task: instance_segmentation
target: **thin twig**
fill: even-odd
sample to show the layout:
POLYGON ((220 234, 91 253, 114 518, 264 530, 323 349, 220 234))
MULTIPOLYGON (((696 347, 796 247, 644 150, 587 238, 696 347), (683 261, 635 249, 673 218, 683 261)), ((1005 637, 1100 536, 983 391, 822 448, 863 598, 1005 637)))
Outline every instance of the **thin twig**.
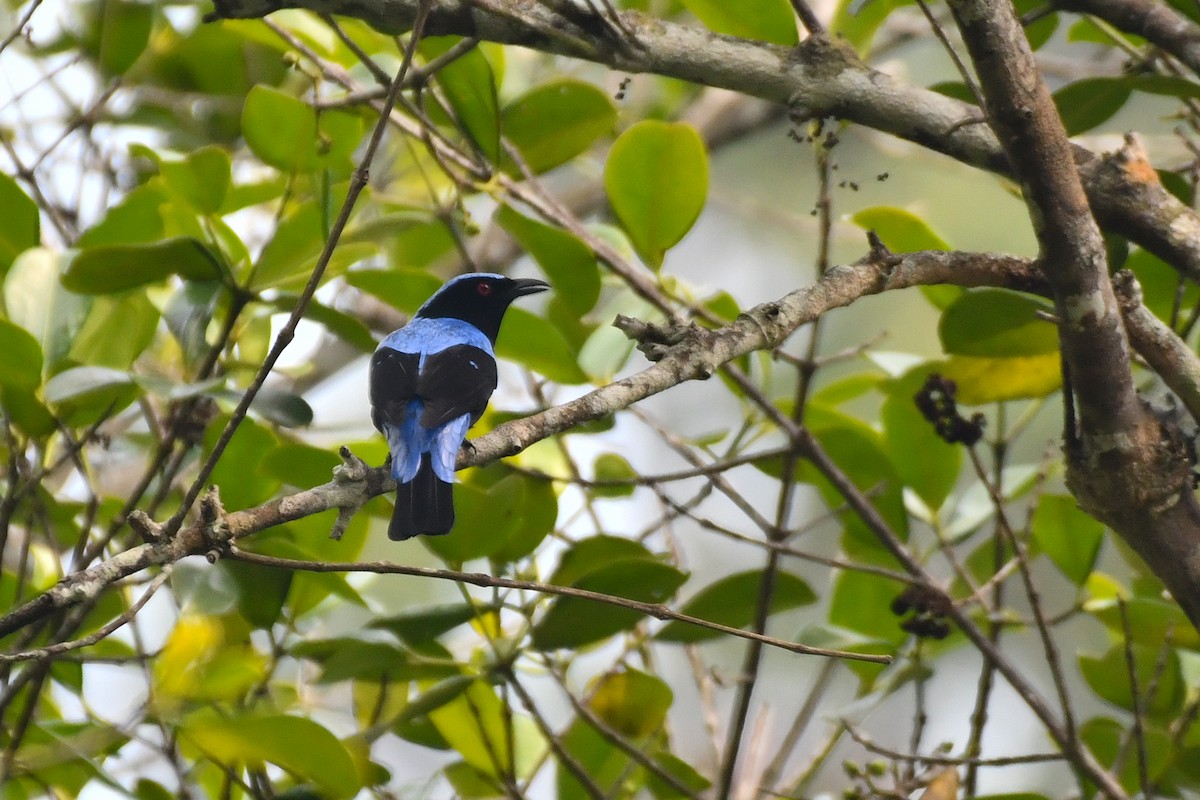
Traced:
POLYGON ((740 638, 759 640, 764 644, 791 652, 887 664, 891 662, 890 656, 846 652, 814 647, 762 635, 702 619, 675 611, 664 605, 627 599, 579 588, 497 577, 482 573, 469 573, 452 570, 418 567, 385 562, 320 562, 274 557, 245 551, 231 545, 229 556, 236 560, 268 567, 311 572, 359 572, 381 574, 396 574, 456 581, 483 587, 499 587, 588 600, 640 612, 658 619, 679 621, 740 638))

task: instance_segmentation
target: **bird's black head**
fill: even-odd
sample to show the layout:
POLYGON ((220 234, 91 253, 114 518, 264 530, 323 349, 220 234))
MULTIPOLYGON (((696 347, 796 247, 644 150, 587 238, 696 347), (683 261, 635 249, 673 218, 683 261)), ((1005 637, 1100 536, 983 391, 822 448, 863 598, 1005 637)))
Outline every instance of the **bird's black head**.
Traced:
POLYGON ((519 297, 540 292, 551 287, 546 282, 535 279, 512 279, 501 275, 489 273, 472 273, 453 278, 440 288, 417 312, 417 317, 461 319, 475 326, 487 336, 494 345, 505 312, 512 301, 519 297))

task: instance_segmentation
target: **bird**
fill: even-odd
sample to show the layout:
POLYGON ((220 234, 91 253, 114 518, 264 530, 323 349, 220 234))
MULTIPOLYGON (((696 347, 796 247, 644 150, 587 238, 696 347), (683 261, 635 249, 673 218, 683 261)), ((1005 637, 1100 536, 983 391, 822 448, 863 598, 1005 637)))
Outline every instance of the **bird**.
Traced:
POLYGON ((469 273, 450 279, 419 308, 411 321, 384 337, 370 360, 369 395, 373 423, 388 443, 392 476, 398 484, 395 507, 388 531, 390 540, 403 541, 422 534, 437 535, 448 533, 454 525, 453 490, 456 457, 469 429, 481 417, 498 382, 494 347, 505 312, 515 299, 550 289, 549 283, 535 279, 516 279, 492 273, 469 273))

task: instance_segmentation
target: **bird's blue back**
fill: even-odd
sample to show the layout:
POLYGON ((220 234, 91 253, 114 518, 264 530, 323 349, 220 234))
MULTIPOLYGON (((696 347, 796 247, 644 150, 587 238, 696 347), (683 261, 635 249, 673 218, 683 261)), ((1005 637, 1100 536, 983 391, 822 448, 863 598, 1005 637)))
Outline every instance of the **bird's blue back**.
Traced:
MULTIPOLYGON (((425 405, 419 397, 408 402, 401 426, 384 425, 384 431, 392 457, 392 475, 400 484, 410 481, 417 475, 423 453, 430 453, 433 471, 443 481, 453 484, 457 454, 471 424, 471 414, 464 414, 430 430, 419 424, 425 405)), ((478 348, 494 358, 493 346, 488 337, 472 324, 453 318, 434 318, 416 317, 406 325, 385 337, 379 346, 419 356, 418 370, 424 369, 426 357, 458 345, 468 345, 478 348)))

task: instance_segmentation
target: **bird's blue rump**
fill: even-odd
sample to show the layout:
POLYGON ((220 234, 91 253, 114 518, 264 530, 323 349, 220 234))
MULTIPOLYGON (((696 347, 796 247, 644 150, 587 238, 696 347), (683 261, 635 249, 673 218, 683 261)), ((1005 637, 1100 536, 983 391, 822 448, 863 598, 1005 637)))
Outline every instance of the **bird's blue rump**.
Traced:
POLYGON ((369 380, 373 422, 388 441, 392 474, 398 484, 396 505, 388 536, 399 541, 421 534, 443 534, 453 526, 452 486, 456 459, 469 427, 481 417, 498 380, 493 346, 505 311, 515 298, 550 288, 541 280, 515 280, 498 275, 483 273, 460 276, 448 282, 424 304, 410 323, 386 336, 371 359, 369 380))

